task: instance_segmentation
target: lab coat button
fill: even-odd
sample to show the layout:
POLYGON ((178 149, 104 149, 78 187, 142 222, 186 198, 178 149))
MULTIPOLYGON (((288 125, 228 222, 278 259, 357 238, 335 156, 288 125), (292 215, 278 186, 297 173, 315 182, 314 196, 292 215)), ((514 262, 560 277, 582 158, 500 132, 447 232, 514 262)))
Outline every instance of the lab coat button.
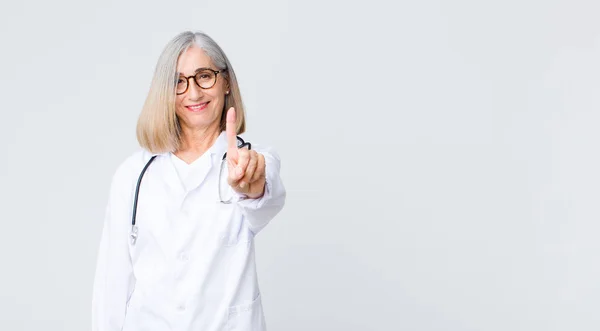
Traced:
POLYGON ((189 254, 185 253, 182 253, 181 255, 180 253, 179 260, 185 262, 189 261, 189 254))
POLYGON ((181 312, 185 311, 186 308, 185 305, 179 305, 177 308, 178 311, 181 312))

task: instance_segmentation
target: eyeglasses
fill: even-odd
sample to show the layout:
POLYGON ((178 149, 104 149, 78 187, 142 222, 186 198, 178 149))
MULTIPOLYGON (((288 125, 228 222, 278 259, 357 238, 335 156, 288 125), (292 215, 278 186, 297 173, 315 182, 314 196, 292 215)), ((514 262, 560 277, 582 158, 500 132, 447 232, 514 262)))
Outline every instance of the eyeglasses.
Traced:
POLYGON ((200 68, 194 75, 186 77, 184 76, 178 76, 176 83, 176 91, 177 95, 180 95, 186 93, 189 87, 189 79, 193 78, 197 86, 203 89, 210 89, 216 84, 217 80, 217 75, 227 70, 228 69, 219 70, 219 71, 208 68, 200 68))

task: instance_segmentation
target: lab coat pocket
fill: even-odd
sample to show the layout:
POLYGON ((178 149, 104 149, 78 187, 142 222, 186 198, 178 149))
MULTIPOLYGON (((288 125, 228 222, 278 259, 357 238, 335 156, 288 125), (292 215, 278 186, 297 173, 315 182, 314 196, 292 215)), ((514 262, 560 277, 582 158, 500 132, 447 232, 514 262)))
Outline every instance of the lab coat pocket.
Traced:
POLYGON ((225 330, 228 331, 262 331, 266 330, 260 292, 257 297, 252 302, 247 304, 230 307, 228 313, 227 324, 225 330))
POLYGON ((251 239, 249 235, 247 235, 241 236, 237 234, 225 233, 221 235, 221 242, 222 246, 227 247, 234 247, 240 245, 249 246, 251 242, 251 239))

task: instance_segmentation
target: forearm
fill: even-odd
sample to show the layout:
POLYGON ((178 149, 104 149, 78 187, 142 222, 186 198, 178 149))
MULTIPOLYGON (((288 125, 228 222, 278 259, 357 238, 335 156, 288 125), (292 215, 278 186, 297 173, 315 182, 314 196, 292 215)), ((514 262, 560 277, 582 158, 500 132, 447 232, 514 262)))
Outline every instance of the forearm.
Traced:
POLYGON ((259 197, 245 196, 240 196, 237 202, 238 207, 240 208, 248 223, 250 229, 256 234, 270 222, 284 207, 286 198, 286 191, 280 176, 280 160, 278 156, 274 151, 263 152, 266 164, 265 171, 265 181, 263 193, 259 197))

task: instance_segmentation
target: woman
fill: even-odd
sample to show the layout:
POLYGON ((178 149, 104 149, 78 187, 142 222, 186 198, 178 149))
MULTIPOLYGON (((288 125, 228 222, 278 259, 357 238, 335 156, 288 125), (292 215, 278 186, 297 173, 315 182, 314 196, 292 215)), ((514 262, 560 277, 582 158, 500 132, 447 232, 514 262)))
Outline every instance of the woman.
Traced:
POLYGON ((93 292, 92 313, 93 330, 101 331, 222 330, 266 330, 254 258, 254 236, 272 220, 284 206, 286 193, 279 174, 280 162, 278 155, 272 149, 243 145, 235 136, 245 131, 244 113, 240 92, 234 71, 222 49, 207 34, 186 32, 180 34, 167 44, 158 62, 148 96, 138 121, 137 136, 142 149, 124 161, 113 176, 99 252, 93 292), (133 208, 140 176, 137 208, 133 208))

